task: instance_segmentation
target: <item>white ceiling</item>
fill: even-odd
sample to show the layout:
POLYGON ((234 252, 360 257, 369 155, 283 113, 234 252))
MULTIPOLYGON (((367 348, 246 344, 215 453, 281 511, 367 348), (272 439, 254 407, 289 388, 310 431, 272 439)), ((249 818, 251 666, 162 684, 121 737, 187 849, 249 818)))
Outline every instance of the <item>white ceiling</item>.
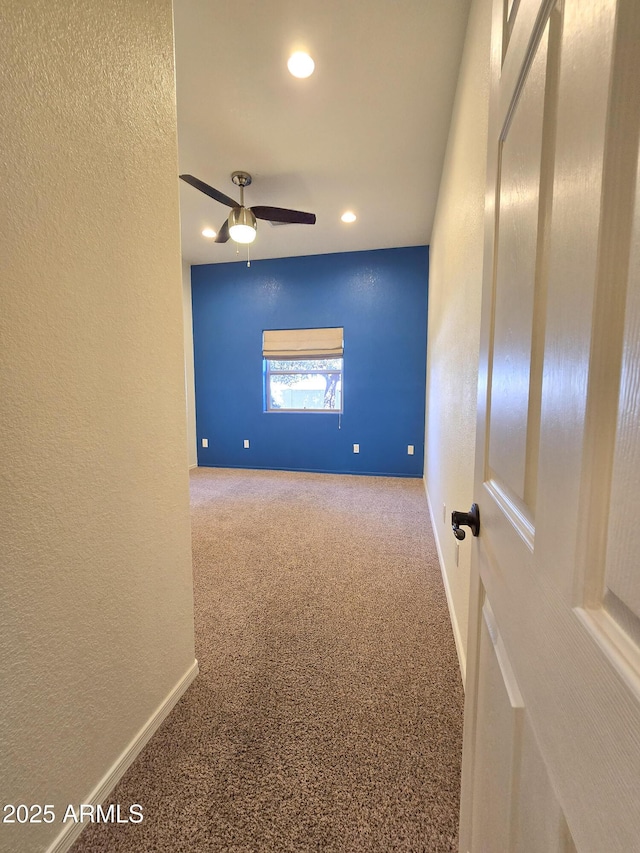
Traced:
MULTIPOLYGON (((245 204, 266 204, 316 213, 317 225, 274 225, 260 220, 250 256, 256 259, 418 245, 429 243, 470 0, 174 0, 180 173, 192 174, 231 197, 240 198, 229 177, 234 170, 248 170, 254 179, 245 196, 245 204), (305 81, 292 78, 285 65, 291 51, 304 47, 317 63, 315 73, 305 81), (353 225, 342 224, 340 215, 349 208, 359 216, 353 225)), ((180 181, 183 258, 193 264, 246 260, 246 250, 232 241, 218 245, 200 234, 206 225, 217 231, 230 209, 180 181)))

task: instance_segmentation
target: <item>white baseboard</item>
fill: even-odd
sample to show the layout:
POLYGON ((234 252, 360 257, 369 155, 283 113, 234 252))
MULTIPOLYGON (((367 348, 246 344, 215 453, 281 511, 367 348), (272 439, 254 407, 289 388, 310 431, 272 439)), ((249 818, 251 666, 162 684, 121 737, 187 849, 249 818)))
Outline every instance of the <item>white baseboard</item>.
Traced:
MULTIPOLYGON (((96 806, 104 802, 123 775, 165 719, 198 674, 198 663, 195 659, 186 672, 128 745, 90 794, 82 802, 96 806)), ((66 853, 77 839, 84 827, 82 823, 69 822, 63 829, 47 849, 45 853, 66 853)))
POLYGON ((437 551, 448 607, 454 638, 461 674, 462 682, 464 688, 466 681, 466 656, 464 644, 457 616, 455 610, 445 563, 441 547, 433 509, 426 484, 423 479, 428 507, 436 545, 437 551))

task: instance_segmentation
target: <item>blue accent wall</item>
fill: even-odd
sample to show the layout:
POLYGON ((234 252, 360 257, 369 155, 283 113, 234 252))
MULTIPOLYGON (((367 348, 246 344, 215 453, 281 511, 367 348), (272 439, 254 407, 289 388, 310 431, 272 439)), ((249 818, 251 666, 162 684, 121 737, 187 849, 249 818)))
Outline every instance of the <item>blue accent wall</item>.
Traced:
POLYGON ((198 462, 199 466, 257 468, 418 477, 423 476, 428 268, 428 246, 253 261, 249 269, 244 262, 192 266, 192 285, 198 462), (264 329, 330 327, 344 327, 344 411, 341 417, 335 413, 264 412, 262 334, 264 329), (416 446, 414 456, 406 454, 409 444, 416 446), (353 454, 353 443, 360 444, 360 454, 353 454), (243 448, 243 439, 250 439, 250 449, 243 448), (208 438, 209 448, 202 448, 202 438, 208 438))

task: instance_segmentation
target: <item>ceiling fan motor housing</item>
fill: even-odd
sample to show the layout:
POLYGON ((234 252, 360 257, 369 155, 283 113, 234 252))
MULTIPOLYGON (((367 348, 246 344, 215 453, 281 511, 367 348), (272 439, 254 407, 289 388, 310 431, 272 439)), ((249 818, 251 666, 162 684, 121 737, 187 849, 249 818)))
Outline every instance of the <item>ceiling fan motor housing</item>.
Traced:
POLYGON ((250 209, 243 207, 236 207, 231 210, 228 219, 229 234, 236 242, 249 243, 255 239, 257 226, 256 217, 250 209))

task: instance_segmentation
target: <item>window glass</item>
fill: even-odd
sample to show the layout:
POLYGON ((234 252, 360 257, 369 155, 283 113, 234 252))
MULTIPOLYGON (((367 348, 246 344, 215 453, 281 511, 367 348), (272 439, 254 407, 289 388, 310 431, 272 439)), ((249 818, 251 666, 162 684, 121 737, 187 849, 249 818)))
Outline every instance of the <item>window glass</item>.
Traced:
POLYGON ((266 411, 326 411, 341 412, 343 404, 342 383, 343 358, 316 358, 296 360, 276 360, 266 359, 266 411))

